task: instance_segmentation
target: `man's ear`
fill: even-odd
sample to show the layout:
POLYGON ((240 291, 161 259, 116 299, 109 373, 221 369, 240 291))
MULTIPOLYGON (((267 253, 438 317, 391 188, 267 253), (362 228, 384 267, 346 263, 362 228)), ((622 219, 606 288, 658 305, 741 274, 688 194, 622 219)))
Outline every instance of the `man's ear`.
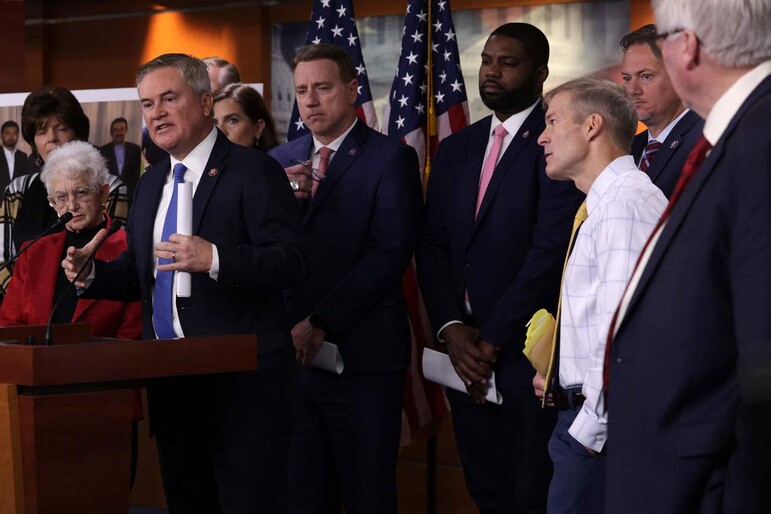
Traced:
POLYGON ((691 70, 701 63, 701 58, 700 52, 701 48, 701 44, 696 34, 691 30, 687 29, 682 32, 681 38, 683 42, 681 53, 678 57, 682 59, 686 69, 691 70))
POLYGON ((582 131, 587 141, 591 141, 598 137, 604 129, 604 119, 597 113, 591 113, 584 121, 582 125, 582 131))

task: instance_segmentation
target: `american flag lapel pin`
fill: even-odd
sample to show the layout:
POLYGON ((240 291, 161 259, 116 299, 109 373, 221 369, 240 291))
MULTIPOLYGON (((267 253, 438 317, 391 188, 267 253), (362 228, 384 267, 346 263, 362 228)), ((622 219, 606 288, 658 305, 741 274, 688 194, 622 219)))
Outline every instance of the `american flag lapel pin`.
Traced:
POLYGON ((670 145, 670 149, 674 149, 679 145, 680 141, 681 140, 674 140, 670 145))
POLYGON ((218 171, 219 171, 218 168, 211 168, 208 173, 208 175, 213 177, 217 175, 218 171))
POLYGON ((531 131, 527 130, 522 134, 523 139, 529 138, 530 132, 531 131))

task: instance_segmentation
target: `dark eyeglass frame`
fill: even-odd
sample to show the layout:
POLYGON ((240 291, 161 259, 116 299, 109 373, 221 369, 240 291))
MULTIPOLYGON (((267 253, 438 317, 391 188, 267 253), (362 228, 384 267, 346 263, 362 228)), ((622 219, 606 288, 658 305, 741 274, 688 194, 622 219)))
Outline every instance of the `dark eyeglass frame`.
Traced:
POLYGON ((672 35, 674 35, 682 32, 686 29, 684 28, 680 28, 676 29, 673 29, 673 30, 658 34, 654 37, 654 41, 657 42, 662 42, 667 38, 672 35))
POLYGON ((313 181, 320 182, 318 183, 324 182, 325 178, 318 174, 318 169, 315 169, 309 166, 304 162, 300 161, 296 159, 291 159, 290 163, 294 165, 301 165, 307 169, 312 173, 309 178, 313 181))

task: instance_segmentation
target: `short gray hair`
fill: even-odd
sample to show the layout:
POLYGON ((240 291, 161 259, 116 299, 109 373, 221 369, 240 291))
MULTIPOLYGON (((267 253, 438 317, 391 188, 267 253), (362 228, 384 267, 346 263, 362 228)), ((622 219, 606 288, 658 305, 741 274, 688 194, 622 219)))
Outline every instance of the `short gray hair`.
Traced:
POLYGON ((771 38, 768 33, 771 26, 771 3, 767 0, 652 0, 659 34, 679 29, 689 29, 696 33, 705 49, 719 65, 730 68, 754 66, 771 58, 771 38))
POLYGON ((211 88, 207 65, 202 60, 187 54, 173 53, 168 53, 157 57, 139 67, 136 74, 136 85, 138 86, 145 76, 158 69, 166 67, 175 67, 180 70, 186 83, 191 87, 196 95, 207 93, 211 93, 211 88))
POLYGON ((592 77, 584 77, 567 82, 553 89, 544 95, 544 110, 548 110, 548 105, 555 96, 560 93, 567 93, 571 95, 569 106, 576 114, 577 121, 581 122, 594 113, 599 114, 605 122, 614 142, 621 149, 629 151, 636 133, 638 124, 638 116, 628 92, 623 86, 609 80, 592 77))
POLYGON ((53 193, 51 189, 54 179, 62 175, 70 179, 84 177, 89 185, 98 188, 107 183, 108 177, 108 172, 106 160, 94 146, 87 142, 79 141, 71 141, 51 151, 42 169, 40 177, 44 184, 49 195, 53 193))

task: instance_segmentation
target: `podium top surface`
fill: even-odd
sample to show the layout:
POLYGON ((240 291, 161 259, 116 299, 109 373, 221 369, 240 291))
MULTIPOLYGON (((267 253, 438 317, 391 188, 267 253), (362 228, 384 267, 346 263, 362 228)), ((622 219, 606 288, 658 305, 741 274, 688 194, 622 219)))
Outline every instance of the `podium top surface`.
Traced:
MULTIPOLYGON (((197 337, 169 340, 123 340, 103 338, 83 337, 83 330, 75 330, 76 336, 84 342, 57 344, 50 346, 0 342, 0 383, 35 387, 61 385, 129 381, 162 377, 249 371, 257 369, 257 335, 236 335, 197 337)), ((25 342, 27 338, 18 336, 23 333, 38 334, 41 327, 10 327, 0 329, 0 340, 17 339, 25 342)))

